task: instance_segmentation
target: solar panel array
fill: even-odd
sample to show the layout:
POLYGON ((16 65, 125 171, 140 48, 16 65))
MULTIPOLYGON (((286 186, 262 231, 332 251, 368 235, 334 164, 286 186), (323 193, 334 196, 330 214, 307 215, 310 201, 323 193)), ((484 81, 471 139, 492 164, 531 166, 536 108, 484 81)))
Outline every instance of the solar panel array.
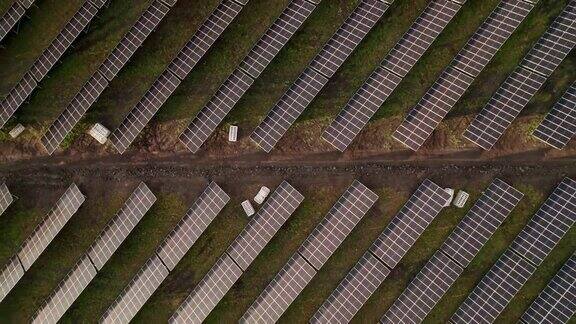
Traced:
POLYGON ((22 3, 16 0, 0 18, 0 41, 2 41, 7 34, 12 30, 24 15, 26 11, 27 7, 22 3))
POLYGON ((496 263, 489 271, 461 305, 450 321, 460 323, 480 322, 489 323, 494 322, 499 315, 553 248, 576 221, 576 181, 566 177, 557 187, 496 263))
POLYGON ((2 301, 18 281, 37 259, 68 221, 76 212, 84 202, 85 198, 75 184, 71 184, 55 205, 27 239, 23 243, 16 254, 12 257, 7 265, 2 270, 0 274, 0 286, 2 289, 0 292, 0 301, 2 301))
POLYGON ((270 196, 246 226, 212 268, 204 277, 187 298, 178 308, 170 319, 170 323, 201 323, 218 303, 261 251, 300 204, 304 198, 299 192, 284 180, 270 196))
POLYGON ((202 25, 192 38, 176 56, 143 97, 128 114, 117 129, 110 135, 110 141, 120 154, 124 153, 138 135, 185 78, 235 18, 249 0, 223 0, 202 25))
POLYGON ((439 250, 435 253, 380 320, 381 323, 418 323, 422 322, 460 275, 524 195, 498 178, 487 189, 446 240, 439 250))
POLYGON ((576 1, 571 1, 526 56, 522 62, 500 87, 487 104, 477 115, 464 133, 464 137, 486 150, 490 150, 531 99, 542 86, 546 80, 576 45, 576 1))
POLYGON ((69 21, 52 42, 43 52, 30 69, 19 82, 0 103, 0 128, 2 128, 8 120, 23 103, 36 87, 38 82, 40 82, 58 61, 73 42, 86 27, 96 14, 103 4, 95 0, 87 0, 69 21))
POLYGON ((475 256, 486 243, 523 197, 522 193, 500 179, 495 179, 485 191, 441 246, 440 250, 452 258, 463 267, 467 267, 475 256))
POLYGON ((473 81, 494 56, 499 49, 530 12, 535 4, 521 0, 502 0, 495 9, 474 34, 463 48, 419 102, 409 113, 405 119, 393 134, 394 138, 409 148, 415 151, 419 149, 464 93, 473 81))
POLYGON ((549 145, 557 149, 563 149, 576 134, 576 83, 575 81, 564 94, 560 100, 555 104, 551 110, 533 133, 534 136, 549 145))
POLYGON ((318 94, 324 86, 372 28, 389 8, 389 3, 378 0, 362 0, 358 6, 350 15, 343 24, 321 50, 295 82, 270 111, 265 118, 249 137, 264 150, 269 153, 279 140, 318 94))
POLYGON ((165 1, 155 0, 142 14, 136 22, 98 69, 85 84, 72 100, 67 107, 54 122, 43 136, 41 142, 50 155, 57 149, 67 135, 84 115, 108 86, 109 82, 113 80, 117 74, 163 19, 168 12, 170 8, 176 1, 165 1))
POLYGON ((311 234, 307 238, 290 260, 280 271, 246 312, 239 322, 246 323, 275 323, 311 280, 377 200, 378 196, 360 182, 354 181, 311 234))
POLYGON ((156 200, 155 196, 144 183, 140 183, 111 221, 107 223, 104 229, 77 263, 46 300, 34 316, 32 323, 56 323, 79 296, 129 234, 156 200))
POLYGON ((5 183, 1 183, 3 184, 0 184, 0 214, 1 216, 12 203, 14 199, 5 183))
POLYGON ((133 318, 176 265, 187 252, 230 199, 229 197, 216 183, 212 182, 199 197, 181 220, 158 248, 155 253, 138 272, 101 318, 100 323, 116 323, 120 322, 127 323, 133 318))
POLYGON ((412 195, 386 228, 354 267, 341 282, 310 320, 311 323, 346 323, 351 321, 354 316, 368 299, 386 278, 390 272, 396 265, 429 224, 441 210, 450 197, 448 193, 430 180, 425 180, 412 195))
POLYGON ((554 277, 522 316, 522 323, 544 323, 548 324, 561 323, 567 323, 573 318, 576 313, 576 254, 573 254, 554 277))
POLYGON ((344 151, 351 143, 389 96, 431 45, 462 6, 461 4, 450 0, 432 0, 386 57, 355 94, 323 133, 322 137, 340 151, 344 151))
POLYGON ((517 253, 521 255, 536 265, 540 265, 553 248, 573 225, 576 221, 576 181, 566 177, 557 187, 512 243, 511 248, 517 253))
POLYGON ((204 108, 200 111, 180 137, 181 142, 195 154, 203 144, 246 92, 255 80, 286 44, 309 16, 316 7, 314 1, 300 0, 292 0, 273 24, 264 34, 236 69, 222 85, 204 108))

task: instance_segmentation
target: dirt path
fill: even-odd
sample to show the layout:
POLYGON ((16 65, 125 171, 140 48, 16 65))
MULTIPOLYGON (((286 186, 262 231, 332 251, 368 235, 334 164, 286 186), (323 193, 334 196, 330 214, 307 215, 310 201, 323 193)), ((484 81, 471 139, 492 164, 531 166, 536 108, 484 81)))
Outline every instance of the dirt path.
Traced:
POLYGON ((482 175, 517 177, 531 177, 536 183, 546 179, 556 180, 565 176, 576 177, 576 156, 557 159, 547 159, 545 151, 535 151, 491 159, 487 159, 480 150, 445 152, 432 155, 416 154, 406 151, 394 153, 355 156, 337 153, 310 154, 294 156, 278 156, 261 153, 226 159, 202 158, 189 154, 179 154, 166 156, 145 154, 137 154, 73 160, 69 162, 66 158, 50 157, 4 164, 0 168, 0 177, 10 182, 34 183, 58 182, 81 178, 96 179, 108 181, 163 179, 203 178, 232 180, 240 182, 253 182, 261 178, 274 177, 297 178, 304 182, 333 181, 338 178, 358 177, 376 181, 386 178, 386 182, 395 182, 394 178, 404 181, 406 177, 427 177, 451 180, 482 175))

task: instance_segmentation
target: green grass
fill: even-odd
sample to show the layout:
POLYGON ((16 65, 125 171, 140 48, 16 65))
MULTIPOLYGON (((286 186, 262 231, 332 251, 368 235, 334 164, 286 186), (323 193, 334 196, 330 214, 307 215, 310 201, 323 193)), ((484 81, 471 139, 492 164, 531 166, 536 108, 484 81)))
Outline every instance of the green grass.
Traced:
MULTIPOLYGON (((115 128, 138 101, 169 62, 194 33, 205 18, 216 7, 217 0, 203 1, 201 5, 191 0, 180 0, 144 45, 110 85, 86 116, 85 123, 98 121, 111 128, 115 128)), ((80 37, 75 48, 64 56, 62 64, 57 65, 32 97, 16 114, 16 120, 28 124, 52 122, 137 18, 150 0, 139 0, 135 2, 112 1, 111 6, 102 10, 97 20, 92 24, 88 33, 80 37)), ((205 104, 286 5, 289 0, 252 0, 157 114, 154 122, 163 122, 176 119, 190 120, 205 104)), ((266 70, 224 121, 249 129, 253 128, 276 102, 357 4, 357 0, 323 1, 299 31, 266 70)), ((318 119, 325 123, 333 118, 381 61, 427 4, 427 0, 403 1, 395 3, 328 84, 299 120, 318 119)), ((413 107, 455 55, 499 1, 495 0, 471 0, 466 4, 377 113, 374 119, 400 116, 413 107)), ((498 86, 515 67, 528 49, 540 36, 567 1, 542 0, 481 74, 453 110, 451 116, 474 113, 483 107, 498 86)), ((24 23, 20 34, 9 38, 5 49, 0 52, 0 93, 5 92, 18 80, 77 8, 81 1, 69 1, 64 7, 52 0, 45 0, 39 3, 40 8, 31 10, 32 19, 24 23)), ((523 113, 545 113, 574 78, 572 71, 576 68, 576 55, 572 54, 554 74, 523 113)), ((78 131, 67 139, 68 145, 76 139, 78 131)))
MULTIPOLYGON (((29 319, 86 250, 107 222, 112 217, 135 186, 135 181, 124 184, 113 182, 103 187, 82 180, 79 187, 89 198, 0 306, 0 322, 18 323, 29 319)), ((154 251, 157 246, 183 215, 205 185, 205 181, 187 181, 168 184, 150 181, 151 187, 159 199, 96 277, 84 291, 62 319, 64 323, 96 322, 154 251)), ((240 317, 323 217, 352 179, 351 176, 332 181, 328 184, 303 184, 298 181, 292 182, 306 197, 299 209, 285 224, 214 310, 206 320, 210 323, 233 322, 240 317)), ((223 185, 234 199, 214 221, 137 315, 135 323, 165 322, 202 278, 247 222, 238 206, 243 196, 258 189, 255 183, 241 189, 223 185)), ((280 322, 302 322, 312 315, 387 225, 415 188, 379 184, 369 179, 362 179, 379 194, 380 199, 285 313, 280 322)), ((354 322, 374 322, 385 312, 429 258, 438 248, 490 181, 492 176, 455 182, 452 186, 471 192, 470 201, 465 209, 450 208, 443 211, 432 223, 355 318, 354 322)), ((554 184, 534 188, 522 179, 512 184, 524 193, 525 197, 427 318, 427 322, 445 322, 505 249, 548 195, 554 184)), ((33 193, 23 197, 0 218, 4 235, 1 239, 0 259, 5 261, 40 220, 63 190, 52 190, 51 196, 31 204, 33 193)), ((575 231, 571 230, 500 317, 499 322, 515 321, 574 250, 576 243, 575 231)), ((31 188, 21 187, 17 192, 28 192, 31 188)))

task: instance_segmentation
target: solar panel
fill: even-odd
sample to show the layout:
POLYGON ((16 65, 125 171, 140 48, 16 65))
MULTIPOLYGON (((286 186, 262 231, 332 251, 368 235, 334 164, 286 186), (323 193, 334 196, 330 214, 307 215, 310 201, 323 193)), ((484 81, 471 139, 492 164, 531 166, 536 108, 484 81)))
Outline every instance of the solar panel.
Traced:
POLYGON ((180 136, 180 140, 191 152, 196 153, 221 122, 252 84, 254 80, 240 69, 236 69, 233 73, 221 86, 216 93, 202 110, 196 115, 192 122, 180 136))
POLYGON ((286 93, 282 96, 278 102, 271 110, 249 137, 266 152, 270 152, 279 140, 296 120, 299 116, 312 101, 329 80, 313 69, 307 68, 298 78, 286 93))
POLYGON ((189 249, 231 198, 213 181, 204 191, 182 219, 159 247, 156 252, 146 263, 108 309, 101 319, 101 323, 129 322, 138 312, 189 249))
POLYGON ((250 323, 261 322, 269 323, 276 322, 293 301, 312 279, 316 273, 336 250, 379 197, 360 182, 355 180, 334 205, 328 213, 307 238, 289 261, 260 295, 243 317, 241 321, 250 323))
POLYGON ((576 3, 570 2, 555 20, 545 33, 529 52, 520 65, 549 77, 557 67, 565 58, 576 45, 576 3))
POLYGON ((573 254, 571 257, 554 277, 531 305, 529 309, 522 315, 522 322, 527 323, 545 323, 549 324, 560 323, 568 323, 574 316, 576 312, 576 254, 573 254))
POLYGON ((438 302, 460 275, 463 271, 462 267, 440 251, 437 251, 430 259, 380 320, 380 323, 421 323, 438 302))
POLYGON ((479 28, 455 58, 451 64, 411 111, 406 118, 394 133, 393 137, 414 151, 418 150, 464 93, 474 79, 488 63, 508 38, 533 8, 533 4, 519 0, 502 0, 492 13, 479 28))
POLYGON ((425 180, 414 193, 360 260, 333 292, 311 319, 311 323, 346 323, 351 321, 354 316, 384 280, 420 235, 435 216, 440 212, 450 195, 444 190, 430 180, 425 180))
POLYGON ((264 150, 269 153, 279 140, 318 94, 330 78, 349 56, 388 8, 390 4, 377 0, 362 0, 355 9, 313 60, 286 93, 280 99, 252 134, 250 138, 264 150))
POLYGON ((341 152, 345 151, 359 133, 385 101, 402 79, 398 76, 386 69, 379 66, 362 86, 354 95, 322 134, 322 138, 341 152))
MULTIPOLYGON (((139 103, 132 110, 117 129, 112 133, 110 140, 113 145, 122 155, 125 151, 178 86, 183 79, 190 73, 193 68, 237 15, 243 7, 237 3, 231 0, 224 0, 203 24, 192 38, 179 53, 139 103)), ((236 1, 244 4, 248 1, 236 1)))
POLYGON ((485 191, 441 246, 440 250, 453 259, 462 267, 467 267, 472 260, 501 224, 508 216, 522 198, 523 194, 503 181, 496 178, 485 191))
POLYGON ((406 118, 393 134, 393 137, 414 151, 418 150, 459 99, 465 92, 473 81, 472 77, 452 67, 448 67, 413 109, 409 113, 406 118))
POLYGON ((230 198, 215 182, 211 182, 209 185, 194 203, 181 220, 158 248, 156 252, 171 272, 177 264, 213 220, 220 212, 228 202, 230 198))
POLYGON ((188 297, 180 306, 170 319, 170 323, 201 323, 222 298, 275 234, 302 201, 304 197, 285 180, 268 198, 257 214, 253 216, 248 224, 232 243, 223 255, 188 297))
POLYGON ((450 199, 450 195, 445 190, 429 180, 425 180, 393 219, 385 230, 378 238, 371 247, 370 251, 390 268, 394 268, 427 227, 443 208, 446 202, 450 199))
POLYGON ((171 8, 156 0, 147 8, 132 27, 102 64, 99 68, 99 72, 103 74, 111 82, 136 51, 143 43, 146 39, 159 24, 171 8))
POLYGON ((490 150, 531 99, 542 86, 548 77, 558 66, 576 44, 576 4, 568 5, 528 54, 518 68, 508 77, 488 103, 474 119, 463 136, 486 150, 490 150))
POLYGON ((551 110, 533 133, 535 137, 557 149, 563 149, 574 136, 576 133, 576 83, 573 83, 551 110))
POLYGON ((67 107, 50 127, 41 139, 41 143, 49 154, 53 154, 68 134, 79 121, 108 85, 108 80, 97 71, 84 85, 80 91, 75 96, 67 107))
POLYGON ((36 0, 19 0, 18 2, 22 5, 27 9, 29 9, 35 1, 36 0))
POLYGON ((387 56, 382 63, 370 76, 325 131, 322 137, 340 151, 344 151, 382 105, 400 82, 416 63, 459 10, 461 5, 449 0, 432 0, 421 14, 387 56))
POLYGON ((339 199, 320 223, 308 237, 301 246, 298 251, 315 269, 320 269, 328 259, 373 205, 379 197, 376 194, 360 182, 355 180, 339 199))
POLYGON ((370 252, 366 252, 333 292, 313 316, 309 322, 314 324, 321 323, 347 323, 351 321, 354 316, 362 306, 376 290, 387 277, 390 273, 390 269, 387 267, 370 252))
POLYGON ((309 16, 316 7, 313 3, 319 3, 316 1, 296 0, 292 0, 278 18, 259 40, 240 64, 238 67, 254 78, 258 78, 267 66, 278 53, 286 44, 309 16))
POLYGON ((512 122, 546 81, 545 77, 522 67, 518 67, 506 80, 500 87, 488 103, 479 113, 474 119, 464 133, 464 137, 486 150, 490 150, 495 144, 512 122))
POLYGON ((4 299, 17 283, 24 275, 25 270, 18 259, 17 255, 13 255, 9 260, 0 273, 0 302, 4 299))
POLYGON ((176 77, 171 71, 167 70, 163 72, 144 96, 128 114, 119 126, 110 136, 109 141, 121 154, 125 152, 129 146, 161 107, 180 84, 181 80, 176 77))
POLYGON ((32 323, 44 324, 49 323, 57 323, 60 318, 65 314, 67 310, 73 303, 96 275, 97 271, 87 255, 84 255, 61 282, 58 286, 33 317, 32 323))
POLYGON ((537 265, 541 264, 545 258, 566 233, 573 226, 576 221, 576 181, 566 177, 556 188, 512 243, 511 248, 517 253, 521 255, 537 265))
POLYGON ((75 184, 71 184, 48 214, 35 229, 31 235, 25 240, 17 254, 25 270, 28 270, 44 250, 69 220, 77 211, 85 200, 85 198, 75 184))
POLYGON ((234 106, 246 92, 254 81, 288 41, 311 13, 316 6, 306 0, 293 0, 269 29, 265 33, 236 69, 228 78, 204 108, 200 111, 180 137, 180 141, 195 154, 234 106))
POLYGON ((148 7, 99 68, 92 76, 71 102, 66 109, 50 127, 46 134, 43 136, 41 142, 50 155, 57 149, 67 135, 84 115, 101 94, 108 86, 108 81, 114 79, 117 74, 162 20, 170 8, 158 0, 156 0, 148 7))
POLYGON ((104 229, 87 251, 88 255, 97 269, 100 270, 117 249, 148 210, 149 210, 156 200, 155 196, 149 188, 142 182, 131 195, 120 210, 112 220, 108 222, 104 229))
POLYGON ((243 230, 229 247, 226 252, 245 271, 251 263, 299 205, 303 201, 304 197, 295 189, 288 182, 284 181, 266 201, 257 214, 252 217, 250 221, 243 230))
POLYGON ((1 183, 3 184, 0 184, 0 215, 2 215, 11 204, 12 203, 14 199, 5 183, 1 183))
MULTIPOLYGON (((187 76, 216 40, 234 19, 243 7, 236 2, 229 0, 224 0, 219 5, 203 24, 192 38, 184 47, 176 57, 170 64, 168 68, 171 71, 182 80, 187 76)), ((241 3, 242 1, 237 1, 241 3)))
POLYGON ((2 41, 5 37, 25 14, 26 8, 18 2, 14 2, 4 14, 0 18, 0 41, 2 41))
POLYGON ((389 7, 388 3, 378 0, 363 0, 331 38, 316 57, 315 57, 309 66, 328 78, 331 78, 356 47, 378 21, 389 7))
POLYGON ((85 28, 97 13, 98 9, 91 2, 86 1, 77 12, 65 26, 59 34, 45 50, 32 66, 30 72, 37 81, 41 81, 58 61, 64 53, 85 28))
POLYGON ((62 281, 38 311, 34 317, 33 323, 56 323, 66 312, 112 255, 122 243, 155 201, 156 197, 144 183, 140 183, 136 189, 131 195, 120 210, 112 220, 108 222, 101 234, 99 235, 74 267, 62 281))
POLYGON ((105 5, 108 0, 89 0, 90 2, 98 8, 102 8, 105 5))
POLYGON ((12 116, 16 110, 20 107, 30 95, 36 87, 37 83, 34 79, 30 73, 26 73, 16 86, 12 89, 10 91, 6 97, 0 102, 0 128, 2 128, 5 124, 12 116))
POLYGON ((241 323, 275 323, 289 306, 316 274, 316 270, 298 253, 295 253, 251 306, 239 321, 241 323))
POLYGON ((473 290, 452 317, 450 322, 457 323, 493 323, 499 315, 536 269, 536 267, 509 248, 501 256, 496 263, 482 279, 480 283, 473 290))
POLYGON ((200 323, 204 320, 242 274, 242 270, 233 260, 229 255, 225 253, 220 258, 188 297, 179 307, 169 321, 171 324, 178 323, 200 323))
POLYGON ((168 275, 169 271, 163 264, 160 258, 156 255, 153 255, 134 277, 128 285, 114 302, 107 310, 99 321, 101 323, 129 323, 132 319, 168 275))

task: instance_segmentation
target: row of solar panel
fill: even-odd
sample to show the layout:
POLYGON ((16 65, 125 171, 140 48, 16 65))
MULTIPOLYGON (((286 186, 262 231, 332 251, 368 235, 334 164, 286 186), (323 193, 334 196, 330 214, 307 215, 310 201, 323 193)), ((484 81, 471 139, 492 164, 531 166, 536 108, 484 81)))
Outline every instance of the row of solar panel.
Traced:
MULTIPOLYGON (((425 97, 395 133, 394 137, 413 149, 419 148, 484 67, 532 8, 533 4, 522 1, 503 0, 455 59, 425 97), (431 108, 442 109, 440 114, 431 108)), ((447 0, 433 0, 368 80, 344 108, 323 134, 323 138, 343 152, 462 6, 463 2, 447 0)), ((268 152, 277 142, 319 92, 338 68, 387 9, 389 4, 374 0, 361 3, 325 46, 315 59, 251 135, 254 140, 268 152)), ((244 60, 182 134, 179 138, 192 152, 196 152, 248 89, 253 82, 315 8, 315 4, 306 0, 293 0, 278 19, 267 31, 244 60)), ((136 137, 236 15, 242 7, 231 0, 223 1, 137 105, 132 110, 113 134, 111 141, 122 154, 136 137)), ((110 57, 119 62, 108 60, 88 82, 41 139, 49 153, 53 153, 74 126, 137 47, 132 44, 129 33, 110 57), (135 47, 127 51, 128 43, 135 47)), ((576 40, 572 25, 575 6, 571 3, 525 61, 532 67, 538 66, 539 54, 558 64, 576 40), (554 48, 556 57, 552 57, 546 46, 554 48)), ((547 131, 548 136, 556 141, 576 132, 572 124, 565 122, 554 127, 562 132, 547 131)), ((167 10, 158 1, 149 9, 154 11, 152 22, 157 25, 167 10)), ((25 76, 19 87, 31 92, 35 86, 35 78, 25 76)), ((514 89, 519 86, 512 76, 509 81, 514 89)), ((525 72, 512 75, 526 79, 525 72)), ((523 86, 534 92, 540 87, 523 86)), ((491 127, 486 133, 495 134, 491 127)), ((554 68, 548 64, 547 68, 550 72, 554 68)), ((517 97, 525 95, 523 90, 517 97)), ((134 28, 141 27, 140 21, 134 28)), ((525 104, 530 98, 524 98, 525 104)))
POLYGON ((180 141, 192 152, 197 152, 203 144, 246 92, 253 83, 287 43, 310 15, 316 7, 316 3, 305 0, 292 0, 271 26, 257 42, 248 54, 218 90, 202 110, 197 115, 180 137, 180 141))
POLYGON ((242 231, 230 245, 224 253, 180 306, 170 319, 170 323, 201 323, 258 255, 305 198, 285 180, 271 195, 242 231))
MULTIPOLYGON (((576 45, 576 1, 571 1, 529 52, 518 67, 510 75, 500 87, 488 103, 478 114, 464 133, 464 137, 486 150, 491 149, 548 78, 576 45)), ((560 138, 562 135, 548 130, 548 136, 552 138, 560 138)), ((572 133, 576 132, 576 125, 572 124, 572 133)))
POLYGON ((61 58, 75 40, 95 16, 100 8, 105 4, 105 0, 86 0, 83 4, 56 37, 37 59, 26 74, 22 78, 15 87, 10 90, 8 94, 0 103, 0 128, 2 128, 9 119, 31 94, 40 82, 61 58))
POLYGON ((232 0, 224 0, 211 14, 191 39, 177 55, 142 98, 128 114, 121 123, 111 135, 110 142, 120 153, 124 152, 167 100, 210 48, 240 12, 248 1, 232 0))
MULTIPOLYGON (((445 0, 435 0, 430 3, 406 34, 323 134, 323 138, 343 152, 376 111, 458 11, 464 3, 445 0)), ((451 108, 460 98, 474 79, 533 8, 533 3, 524 1, 513 1, 503 0, 463 49, 431 90, 439 94, 424 98, 427 105, 412 111, 409 119, 425 119, 416 127, 412 127, 403 135, 404 124, 394 133, 397 140, 404 135, 414 150, 419 148, 451 108), (444 112, 440 113, 431 109, 443 106, 444 112), (418 117, 425 110, 427 115, 418 117)), ((388 4, 380 1, 363 1, 312 62, 251 135, 253 140, 266 151, 270 151, 320 91, 338 68, 387 9, 388 4)), ((215 95, 193 120, 180 137, 181 142, 193 153, 197 152, 262 71, 246 65, 246 61, 252 62, 251 53, 223 84, 215 95)), ((570 29, 570 24, 561 24, 557 22, 570 18, 572 7, 570 4, 554 25, 570 29)), ((573 33, 568 30, 562 37, 569 40, 573 33)), ((562 130, 574 128, 568 123, 564 123, 562 130)), ((266 63, 277 53, 277 47, 266 63)), ((559 35, 551 32, 549 38, 559 35)), ((556 139, 560 134, 552 134, 556 139)), ((264 39, 269 39, 265 33, 264 39)))
MULTIPOLYGON (((523 284, 576 221, 576 181, 566 178, 560 184, 454 315, 453 322, 493 322, 523 284)), ((421 322, 454 282, 524 195, 497 178, 486 190, 418 275, 384 316, 381 322, 421 322)), ((311 322, 348 322, 384 280, 441 210, 450 196, 446 191, 427 179, 410 198, 389 225, 312 318, 311 322)), ((243 317, 242 322, 275 322, 305 287, 375 202, 378 196, 356 180, 346 191, 243 317)), ((174 315, 171 322, 201 322, 247 268, 304 198, 285 181, 278 188, 174 315)), ((213 182, 205 191, 103 317, 102 321, 127 321, 133 317, 230 198, 213 182)), ((121 210, 51 296, 35 318, 41 322, 56 322, 111 256, 156 199, 145 185, 141 184, 121 210)), ((2 288, 8 292, 83 202, 83 197, 74 184, 38 228, 2 272, 2 288)), ((541 317, 570 318, 576 309, 565 303, 552 304, 556 307, 547 313, 539 313, 541 317)), ((569 290, 565 284, 549 288, 569 290)))
MULTIPOLYGON (((1 302, 33 264, 68 221, 76 212, 84 202, 85 198, 75 184, 72 184, 26 240, 22 244, 15 255, 9 260, 0 273, 0 300, 1 302)), ((14 199, 5 185, 0 186, 1 203, 0 210, 5 211, 14 199)))
POLYGON ((141 15, 135 23, 123 38, 119 42, 109 55, 75 96, 65 109, 51 125, 41 139, 42 144, 50 155, 57 149, 64 139, 108 86, 109 82, 113 80, 119 72, 127 63, 148 37, 156 28, 176 2, 176 0, 155 0, 151 4, 141 15))
POLYGON ((33 4, 35 0, 19 0, 12 3, 12 4, 4 14, 0 18, 0 42, 4 39, 9 32, 16 26, 25 14, 27 9, 29 9, 33 4))

